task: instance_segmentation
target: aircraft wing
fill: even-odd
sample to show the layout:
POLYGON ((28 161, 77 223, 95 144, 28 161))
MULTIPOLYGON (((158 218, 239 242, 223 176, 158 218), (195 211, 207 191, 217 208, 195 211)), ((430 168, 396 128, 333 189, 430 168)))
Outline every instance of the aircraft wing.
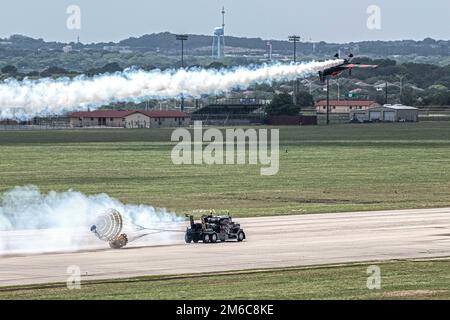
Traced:
POLYGON ((373 65, 357 64, 349 64, 342 67, 349 69, 358 68, 378 68, 378 65, 373 65))

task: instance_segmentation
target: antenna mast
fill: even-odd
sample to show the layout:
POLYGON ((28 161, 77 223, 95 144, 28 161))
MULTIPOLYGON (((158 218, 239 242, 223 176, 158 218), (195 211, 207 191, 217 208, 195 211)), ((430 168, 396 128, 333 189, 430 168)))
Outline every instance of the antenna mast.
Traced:
POLYGON ((222 12, 221 11, 222 15, 222 26, 224 29, 225 25, 225 10, 223 5, 222 12))

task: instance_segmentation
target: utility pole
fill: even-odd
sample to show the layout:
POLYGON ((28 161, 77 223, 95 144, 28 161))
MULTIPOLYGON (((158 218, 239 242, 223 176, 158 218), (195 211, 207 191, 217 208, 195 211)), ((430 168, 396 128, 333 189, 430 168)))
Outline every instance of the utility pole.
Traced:
MULTIPOLYGON (((181 66, 184 70, 184 41, 187 41, 188 39, 188 35, 184 34, 179 34, 181 35, 176 35, 176 40, 181 41, 181 66)), ((184 97, 182 94, 181 99, 181 110, 183 113, 184 109, 184 97)))
POLYGON ((329 86, 329 77, 326 78, 327 86, 327 100, 326 117, 326 123, 328 126, 330 122, 329 117, 330 107, 330 103, 329 86))
MULTIPOLYGON (((294 50, 293 55, 294 63, 296 63, 296 50, 297 42, 301 41, 300 40, 300 36, 294 35, 292 35, 288 37, 289 42, 293 42, 294 46, 294 50)), ((299 81, 297 78, 295 81, 293 97, 293 104, 295 105, 297 101, 297 96, 299 85, 299 81)))
POLYGON ((337 93, 338 95, 337 100, 340 101, 340 83, 339 79, 340 78, 336 79, 337 87, 338 91, 337 89, 337 93))
POLYGON ((385 86, 385 103, 387 106, 388 102, 388 82, 386 79, 385 86))

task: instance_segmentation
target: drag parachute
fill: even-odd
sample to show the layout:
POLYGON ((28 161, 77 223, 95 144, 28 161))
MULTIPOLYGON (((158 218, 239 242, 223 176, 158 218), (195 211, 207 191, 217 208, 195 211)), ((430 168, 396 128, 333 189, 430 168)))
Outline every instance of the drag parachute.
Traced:
POLYGON ((156 228, 146 228, 128 221, 125 226, 122 215, 116 209, 108 209, 107 211, 96 218, 95 223, 91 226, 90 231, 96 235, 101 240, 109 243, 110 247, 115 249, 122 248, 130 242, 149 235, 164 232, 183 232, 185 231, 156 228), (124 228, 132 233, 130 236, 125 233, 121 233, 124 228))
POLYGON ((118 238, 123 228, 123 220, 121 214, 117 210, 113 209, 108 209, 105 213, 101 215, 95 220, 95 224, 91 226, 91 231, 96 234, 99 239, 106 241, 112 241, 118 238))

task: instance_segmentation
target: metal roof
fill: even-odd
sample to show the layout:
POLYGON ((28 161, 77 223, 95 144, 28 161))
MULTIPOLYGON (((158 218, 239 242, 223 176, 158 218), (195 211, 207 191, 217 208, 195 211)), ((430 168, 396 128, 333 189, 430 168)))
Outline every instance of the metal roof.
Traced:
POLYGON ((117 111, 111 110, 98 110, 96 111, 75 112, 68 115, 72 118, 78 118, 82 117, 91 118, 123 118, 135 113, 139 113, 147 116, 151 118, 166 118, 185 117, 189 117, 191 116, 184 112, 169 110, 161 110, 163 111, 155 110, 150 111, 134 110, 117 111))
POLYGON ((180 111, 170 110, 164 111, 153 110, 149 111, 137 111, 152 118, 166 118, 185 117, 190 117, 190 115, 186 113, 180 111))
MULTIPOLYGON (((330 106, 370 106, 376 104, 376 102, 375 101, 361 100, 330 100, 329 102, 330 106)), ((316 106, 325 106, 327 105, 327 101, 325 100, 321 100, 316 103, 316 106)))
POLYGON ((75 112, 70 114, 70 117, 91 117, 96 118, 100 117, 111 118, 122 118, 127 116, 137 111, 123 111, 103 110, 97 110, 99 111, 95 111, 75 112))
POLYGON ((381 107, 397 110, 417 110, 419 109, 411 106, 400 105, 398 104, 394 105, 391 105, 387 104, 389 105, 384 105, 381 107))

